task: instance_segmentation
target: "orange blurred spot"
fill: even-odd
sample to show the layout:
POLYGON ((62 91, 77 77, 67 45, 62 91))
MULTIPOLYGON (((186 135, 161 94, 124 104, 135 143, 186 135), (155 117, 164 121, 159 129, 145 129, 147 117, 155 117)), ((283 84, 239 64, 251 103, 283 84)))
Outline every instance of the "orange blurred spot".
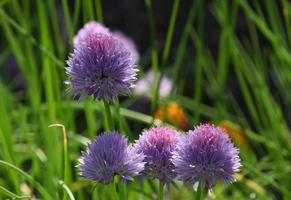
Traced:
POLYGON ((163 121, 179 127, 184 130, 186 130, 188 127, 188 119, 185 113, 181 107, 176 103, 174 102, 172 102, 167 105, 161 106, 159 106, 159 107, 155 114, 155 118, 159 119, 163 121))
POLYGON ((240 126, 231 122, 227 121, 221 121, 218 126, 226 132, 236 145, 236 146, 240 148, 244 147, 247 143, 247 137, 246 135, 240 126))

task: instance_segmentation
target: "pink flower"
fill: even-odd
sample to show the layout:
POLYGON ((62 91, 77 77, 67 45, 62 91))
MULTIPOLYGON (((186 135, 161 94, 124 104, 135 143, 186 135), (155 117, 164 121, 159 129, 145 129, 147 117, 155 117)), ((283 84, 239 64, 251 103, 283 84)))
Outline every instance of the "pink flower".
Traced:
POLYGON ((148 130, 144 131, 136 142, 135 148, 137 148, 137 152, 142 153, 146 156, 144 160, 146 162, 145 167, 145 173, 151 176, 151 177, 156 178, 165 183, 171 182, 176 176, 176 174, 174 171, 174 166, 171 160, 173 151, 175 150, 180 137, 179 133, 173 129, 166 127, 155 127, 148 130))
POLYGON ((77 34, 75 36, 73 40, 74 48, 78 48, 83 41, 91 34, 98 33, 106 34, 110 34, 110 32, 108 28, 99 23, 95 21, 91 21, 87 23, 86 23, 83 28, 79 30, 77 34))

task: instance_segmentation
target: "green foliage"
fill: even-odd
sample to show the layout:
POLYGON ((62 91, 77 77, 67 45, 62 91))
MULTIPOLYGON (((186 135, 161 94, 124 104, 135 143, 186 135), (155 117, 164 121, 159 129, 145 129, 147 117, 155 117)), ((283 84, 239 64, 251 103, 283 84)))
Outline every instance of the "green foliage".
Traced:
MULTIPOLYGON (((61 25, 56 9, 58 1, 0 0, 0 70, 4 71, 8 68, 7 59, 10 54, 15 58, 26 89, 24 93, 19 93, 12 88, 18 82, 13 82, 0 74, 0 199, 10 198, 15 199, 28 199, 33 195, 45 200, 56 199, 108 199, 112 196, 110 186, 97 185, 95 188, 78 176, 75 166, 81 151, 89 140, 94 138, 97 133, 112 126, 107 119, 103 119, 103 113, 111 111, 115 127, 131 139, 136 139, 139 130, 132 129, 128 124, 133 121, 146 128, 161 122, 153 118, 157 106, 174 100, 187 111, 191 125, 197 125, 202 118, 217 124, 225 119, 240 126, 248 139, 247 145, 241 148, 242 170, 234 184, 226 186, 219 184, 214 188, 211 199, 291 199, 290 189, 291 185, 291 135, 287 120, 290 116, 291 90, 291 4, 286 0, 267 0, 260 4, 256 1, 236 0, 231 1, 217 0, 210 3, 212 13, 220 28, 217 52, 211 51, 207 45, 204 37, 205 27, 207 23, 204 11, 206 4, 203 0, 194 0, 188 13, 181 13, 188 16, 176 49, 171 48, 179 13, 179 7, 186 2, 178 0, 168 1, 173 4, 168 26, 168 31, 164 33, 165 42, 161 45, 157 38, 152 0, 144 0, 151 32, 150 56, 154 77, 151 116, 131 110, 129 106, 138 100, 134 95, 128 100, 109 106, 99 102, 94 102, 89 98, 79 103, 73 101, 71 96, 67 94, 63 83, 66 78, 64 70, 66 57, 71 51, 73 37, 81 24, 91 20, 97 20, 105 24, 101 0, 93 1, 73 1, 71 11, 67 0, 62 0, 58 5, 64 17, 61 25), (158 95, 159 72, 171 74, 177 90, 173 90, 169 99, 160 99, 158 95), (247 32, 242 38, 237 35, 238 14, 243 15, 247 25, 247 32), (190 95, 184 96, 185 84, 192 83, 190 95), (176 55, 173 64, 169 62, 169 54, 176 55), (230 90, 229 84, 237 83, 236 91, 230 90), (56 128, 49 128, 50 125, 63 127, 63 132, 56 128), (207 97, 213 104, 206 103, 203 97, 207 97), (28 189, 24 190, 22 185, 26 185, 28 189), (62 138, 68 138, 67 144, 62 138)), ((142 182, 137 180, 124 186, 118 186, 117 190, 129 199, 153 199, 160 195, 157 182, 150 180, 142 182)), ((194 191, 178 182, 170 187, 170 192, 163 195, 174 199, 193 199, 194 191)))

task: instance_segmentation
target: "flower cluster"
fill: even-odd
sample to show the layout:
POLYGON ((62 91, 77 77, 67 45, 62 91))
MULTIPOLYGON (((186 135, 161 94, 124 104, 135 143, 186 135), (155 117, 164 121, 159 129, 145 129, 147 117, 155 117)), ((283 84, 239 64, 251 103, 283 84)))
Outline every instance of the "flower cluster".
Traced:
POLYGON ((133 146, 128 147, 126 139, 115 132, 108 134, 101 134, 95 141, 88 145, 87 151, 83 153, 78 166, 82 176, 88 179, 105 184, 112 182, 115 175, 119 175, 125 180, 131 180, 131 177, 138 175, 141 172, 164 183, 169 183, 176 179, 182 181, 186 184, 194 185, 196 182, 201 181, 201 187, 212 188, 219 179, 225 184, 233 182, 233 174, 239 171, 240 167, 240 159, 238 155, 238 149, 234 147, 227 135, 223 130, 212 125, 205 124, 199 126, 182 136, 177 132, 171 128, 165 127, 155 127, 145 131, 143 133, 133 146))
MULTIPOLYGON (((240 159, 238 155, 239 151, 234 146, 228 136, 222 129, 209 124, 205 124, 197 127, 193 130, 188 131, 187 135, 182 135, 171 127, 154 127, 144 131, 134 145, 129 145, 125 137, 114 131, 101 134, 87 146, 87 150, 83 152, 81 157, 78 162, 78 168, 82 177, 103 184, 108 184, 114 181, 114 176, 120 176, 122 181, 131 180, 135 176, 142 174, 158 179, 161 183, 165 184, 170 183, 176 179, 192 185, 199 181, 202 187, 210 188, 214 187, 215 183, 219 180, 226 184, 234 181, 233 174, 240 170, 240 159)), ((121 94, 125 95, 129 95, 136 79, 136 70, 134 66, 140 56, 134 51, 135 47, 133 43, 125 36, 119 32, 110 32, 109 29, 96 22, 90 22, 83 27, 74 38, 74 53, 68 58, 66 72, 69 77, 67 83, 71 85, 72 91, 75 97, 80 99, 84 96, 92 96, 97 100, 102 100, 109 102, 116 98, 121 94)), ((171 117, 178 118, 185 115, 181 112, 175 112, 179 109, 174 105, 169 111, 171 117), (170 112, 174 109, 175 113, 170 112)), ((165 82, 164 85, 172 88, 171 82, 165 82)))

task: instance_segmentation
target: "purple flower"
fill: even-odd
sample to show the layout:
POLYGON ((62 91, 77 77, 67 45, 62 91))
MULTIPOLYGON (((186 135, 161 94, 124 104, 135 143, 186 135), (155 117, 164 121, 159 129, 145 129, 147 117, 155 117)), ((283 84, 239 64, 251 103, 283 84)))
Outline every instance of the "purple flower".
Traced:
POLYGON ((127 146, 127 139, 116 132, 111 132, 109 133, 104 133, 98 136, 93 142, 88 145, 86 152, 82 152, 82 155, 78 162, 77 166, 80 172, 81 176, 87 179, 92 180, 98 182, 96 183, 108 184, 114 180, 114 176, 117 175, 121 176, 123 181, 126 180, 132 180, 132 176, 137 176, 144 168, 144 161, 143 163, 144 155, 141 153, 137 153, 137 150, 131 146, 127 146))
POLYGON ((92 34, 97 33, 110 34, 110 30, 101 24, 95 21, 91 21, 87 23, 86 23, 82 29, 80 29, 73 39, 74 48, 76 48, 80 47, 81 43, 85 40, 86 40, 89 35, 92 34))
POLYGON ((140 56, 136 46, 133 40, 121 32, 120 31, 110 32, 109 28, 106 27, 99 23, 95 21, 91 21, 87 23, 86 23, 83 28, 78 31, 73 40, 74 46, 74 48, 78 48, 81 44, 84 40, 85 41, 90 34, 94 34, 99 33, 111 35, 116 39, 120 41, 131 55, 132 58, 134 63, 138 63, 139 59, 140 56))
POLYGON ((124 46, 130 53, 134 63, 138 63, 140 56, 136 46, 134 42, 131 38, 127 37, 126 35, 119 31, 116 31, 112 33, 112 36, 120 41, 124 46))
POLYGON ((204 124, 195 128, 194 131, 190 130, 186 136, 182 137, 173 156, 173 162, 175 166, 175 170, 178 174, 177 179, 183 181, 187 184, 194 184, 201 179, 201 186, 203 187, 212 188, 218 179, 225 184, 230 183, 234 181, 233 174, 239 172, 241 164, 240 165, 239 151, 231 142, 227 134, 224 133, 222 129, 208 124, 204 124))
POLYGON ((142 152, 145 156, 145 172, 154 178, 156 178, 165 183, 170 182, 175 178, 176 174, 173 170, 174 170, 174 166, 171 160, 172 156, 172 153, 175 149, 177 143, 179 139, 179 133, 172 129, 167 127, 155 127, 143 132, 139 139, 136 143, 136 147, 138 152, 142 152))
POLYGON ((85 95, 94 96, 94 99, 101 100, 105 100, 108 102, 117 97, 119 94, 126 95, 130 95, 130 89, 134 86, 134 82, 136 79, 136 69, 134 68, 134 64, 129 53, 118 40, 115 39, 110 35, 98 33, 89 35, 81 44, 79 47, 75 48, 74 53, 69 58, 67 62, 68 67, 65 69, 70 79, 65 82, 71 85, 74 97, 80 99, 85 95))

